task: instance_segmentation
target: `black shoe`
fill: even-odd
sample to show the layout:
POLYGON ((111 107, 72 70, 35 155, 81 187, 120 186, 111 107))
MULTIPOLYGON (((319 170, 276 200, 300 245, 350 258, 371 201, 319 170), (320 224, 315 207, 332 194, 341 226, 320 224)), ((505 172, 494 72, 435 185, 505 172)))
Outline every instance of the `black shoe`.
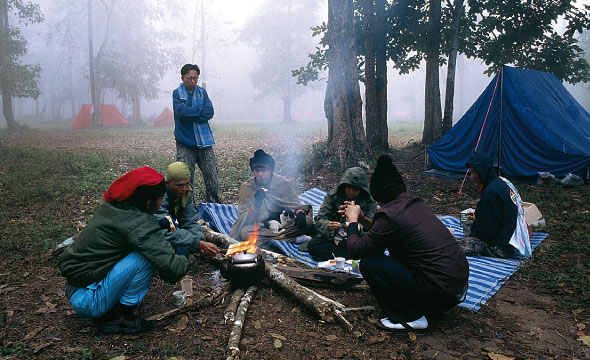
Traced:
POLYGON ((108 334, 120 334, 135 335, 152 329, 154 327, 152 323, 134 314, 136 307, 134 306, 127 306, 120 303, 117 303, 113 309, 98 320, 97 324, 100 330, 108 334))
POLYGON ((111 334, 119 334, 134 335, 151 330, 153 328, 153 324, 149 321, 137 316, 127 317, 122 315, 115 319, 103 321, 100 325, 101 329, 104 333, 111 334))

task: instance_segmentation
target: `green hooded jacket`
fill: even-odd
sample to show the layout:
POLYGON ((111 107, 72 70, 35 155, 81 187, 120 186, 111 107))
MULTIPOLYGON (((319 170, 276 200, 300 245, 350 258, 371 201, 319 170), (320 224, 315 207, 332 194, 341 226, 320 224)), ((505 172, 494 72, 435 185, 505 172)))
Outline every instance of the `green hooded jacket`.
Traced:
POLYGON ((322 238, 329 239, 329 230, 328 225, 330 221, 335 221, 340 222, 341 214, 337 213, 344 201, 354 199, 347 199, 345 188, 346 184, 352 185, 362 190, 355 200, 356 204, 360 206, 362 211, 365 216, 372 219, 377 209, 377 205, 375 201, 371 196, 369 190, 369 186, 365 170, 359 167, 353 167, 346 170, 341 178, 338 186, 330 191, 325 197, 322 205, 318 213, 315 218, 315 225, 316 229, 322 238))
POLYGON ((104 278, 114 265, 130 253, 136 251, 148 259, 159 273, 162 279, 170 283, 174 283, 181 279, 188 269, 188 257, 176 255, 172 247, 166 240, 155 217, 126 202, 105 202, 98 207, 90 221, 73 244, 66 248, 59 261, 59 268, 62 275, 66 277, 69 284, 76 287, 85 287, 104 278))

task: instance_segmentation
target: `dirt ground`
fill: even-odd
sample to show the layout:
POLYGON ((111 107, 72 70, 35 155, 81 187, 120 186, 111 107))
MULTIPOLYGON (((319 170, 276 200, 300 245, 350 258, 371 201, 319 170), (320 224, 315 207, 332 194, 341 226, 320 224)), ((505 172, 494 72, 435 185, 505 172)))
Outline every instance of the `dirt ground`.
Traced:
MULTIPOLYGON (((261 283, 247 314, 240 347, 243 359, 564 359, 590 359, 590 347, 577 339, 590 324, 584 311, 568 310, 557 300, 557 296, 573 296, 567 292, 557 295, 538 281, 523 278, 519 270, 478 313, 456 307, 429 319, 430 325, 427 331, 395 334, 381 332, 375 326, 379 313, 370 311, 346 313, 346 317, 354 326, 352 333, 339 324, 322 322, 291 298, 265 281, 261 283)), ((152 332, 138 336, 105 335, 98 332, 91 321, 82 319, 73 312, 64 294, 65 279, 57 272, 57 259, 49 255, 32 255, 18 261, 6 256, 0 256, 0 308, 3 312, 0 322, 0 356, 4 358, 85 359, 222 359, 231 328, 223 322, 224 303, 198 309, 157 322, 152 332)), ((466 186, 467 197, 457 197, 460 181, 439 179, 418 175, 424 164, 420 148, 409 146, 394 152, 395 161, 406 178, 410 191, 419 196, 438 214, 458 215, 459 210, 474 205, 474 192, 466 186)), ((210 261, 194 256, 189 272, 195 282, 195 298, 201 297, 224 282, 210 261)), ((155 279, 140 309, 142 316, 154 315, 172 308, 170 293, 179 287, 155 279)), ((348 306, 378 305, 366 287, 359 290, 313 288, 319 292, 348 306)), ((36 145, 41 147, 62 146, 72 149, 76 142, 75 138, 48 132, 36 145)), ((146 141, 133 141, 127 144, 139 150, 172 152, 169 138, 146 141)), ((320 187, 327 190, 338 181, 336 174, 320 174, 300 184, 301 188, 320 187)), ((527 262, 533 265, 541 251, 560 239, 552 234, 527 262)), ((77 145, 77 150, 93 149, 96 144, 87 141, 77 145)), ((20 138, 11 145, 28 140, 20 138)), ((269 144, 271 150, 277 145, 269 144)))

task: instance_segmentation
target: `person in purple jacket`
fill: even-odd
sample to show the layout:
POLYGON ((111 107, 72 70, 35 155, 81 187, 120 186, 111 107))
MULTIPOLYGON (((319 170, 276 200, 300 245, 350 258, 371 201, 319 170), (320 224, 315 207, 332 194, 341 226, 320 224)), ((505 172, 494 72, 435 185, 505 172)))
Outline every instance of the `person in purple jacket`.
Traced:
POLYGON ((199 66, 192 64, 185 64, 181 69, 181 76, 182 82, 178 88, 173 91, 173 105, 175 128, 174 133, 176 141, 177 161, 187 163, 191 174, 190 184, 193 185, 195 166, 195 162, 199 167, 203 175, 206 192, 206 202, 220 203, 219 196, 218 166, 216 157, 213 147, 215 143, 209 123, 214 114, 213 105, 205 89, 197 85, 200 73, 199 66))
POLYGON ((407 193, 403 179, 388 156, 383 155, 378 160, 377 166, 370 180, 370 194, 381 208, 374 214, 372 227, 361 238, 357 222, 362 213, 360 207, 353 203, 349 204, 345 211, 350 223, 347 229, 348 239, 347 248, 352 258, 361 260, 359 268, 363 276, 368 283, 382 310, 383 316, 376 324, 380 329, 388 331, 410 331, 424 329, 429 325, 425 315, 452 307, 462 301, 466 293, 469 273, 469 266, 465 255, 452 235, 444 225, 420 199, 407 193), (387 248, 389 255, 383 254, 387 248))

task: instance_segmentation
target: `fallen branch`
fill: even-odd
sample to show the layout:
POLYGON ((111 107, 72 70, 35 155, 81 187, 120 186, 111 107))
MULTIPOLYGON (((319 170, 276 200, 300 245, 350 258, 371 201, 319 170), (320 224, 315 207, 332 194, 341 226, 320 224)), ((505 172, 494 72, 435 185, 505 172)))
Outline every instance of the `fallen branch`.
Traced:
POLYGON ((245 319, 246 313, 252 300, 254 294, 257 290, 257 287, 254 285, 249 287, 244 295, 241 299, 239 306, 235 315, 235 320, 229 338, 227 348, 227 356, 226 360, 235 360, 239 359, 240 350, 239 349, 239 344, 242 330, 245 319))
POLYGON ((239 243, 238 241, 232 238, 228 235, 223 234, 213 231, 203 220, 199 220, 199 224, 201 225, 201 229, 204 234, 207 241, 213 243, 218 246, 222 248, 228 248, 230 245, 239 243))
POLYGON ((145 319, 151 321, 159 321, 163 319, 167 318, 173 315, 184 313, 190 310, 196 309, 201 307, 210 305, 214 303, 219 299, 227 295, 229 291, 230 284, 225 284, 214 289, 209 293, 199 299, 184 307, 180 308, 175 308, 162 313, 151 316, 145 319))
POLYGON ((238 307, 241 299, 244 294, 244 289, 240 288, 237 288, 232 295, 230 300, 224 312, 224 320, 226 324, 233 322, 234 322, 235 318, 235 314, 238 307))
POLYGON ((345 324, 352 331, 352 325, 346 320, 342 314, 345 306, 333 300, 327 298, 301 285, 287 275, 281 272, 271 265, 266 264, 266 276, 269 281, 283 290, 288 293, 310 310, 317 314, 319 318, 327 322, 333 322, 338 320, 345 324))

